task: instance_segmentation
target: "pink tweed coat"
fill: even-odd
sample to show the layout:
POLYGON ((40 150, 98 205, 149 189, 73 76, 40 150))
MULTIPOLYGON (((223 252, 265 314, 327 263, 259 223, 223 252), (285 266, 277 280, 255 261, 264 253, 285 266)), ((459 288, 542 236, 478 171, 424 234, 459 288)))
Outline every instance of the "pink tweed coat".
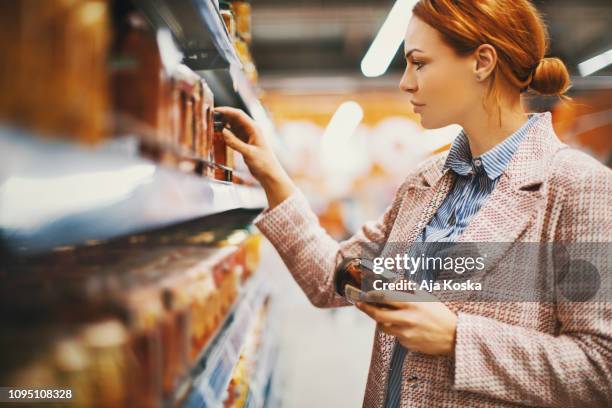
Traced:
MULTIPOLYGON (((476 302, 447 300, 443 302, 458 315, 455 352, 453 356, 431 356, 409 350, 404 362, 401 401, 402 407, 475 407, 548 406, 563 407, 612 406, 612 302, 568 302, 561 304, 538 302, 476 302)), ((464 242, 610 242, 612 231, 611 197, 612 171, 589 156, 561 142, 555 134, 549 112, 542 113, 520 145, 491 195, 458 240, 464 242)), ((303 195, 298 191, 276 207, 263 213, 255 220, 255 224, 276 248, 289 270, 312 304, 318 307, 333 307, 350 305, 333 291, 332 274, 339 261, 345 256, 359 256, 364 244, 373 245, 379 253, 385 253, 385 242, 412 242, 432 217, 452 186, 453 172, 442 170, 447 151, 425 161, 401 185, 392 204, 377 222, 366 223, 355 236, 339 244, 324 232, 303 195)), ((383 407, 394 338, 378 330, 374 333, 374 342, 363 407, 383 407)), ((603 285, 611 283, 604 278, 603 285)))

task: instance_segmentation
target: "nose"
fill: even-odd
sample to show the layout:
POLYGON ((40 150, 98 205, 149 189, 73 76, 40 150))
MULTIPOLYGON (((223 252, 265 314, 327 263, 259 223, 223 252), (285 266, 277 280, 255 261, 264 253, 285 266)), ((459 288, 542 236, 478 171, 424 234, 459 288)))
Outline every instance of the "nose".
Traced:
POLYGON ((415 78, 414 77, 407 67, 404 72, 399 85, 400 90, 405 91, 403 92, 414 93, 418 89, 415 78))

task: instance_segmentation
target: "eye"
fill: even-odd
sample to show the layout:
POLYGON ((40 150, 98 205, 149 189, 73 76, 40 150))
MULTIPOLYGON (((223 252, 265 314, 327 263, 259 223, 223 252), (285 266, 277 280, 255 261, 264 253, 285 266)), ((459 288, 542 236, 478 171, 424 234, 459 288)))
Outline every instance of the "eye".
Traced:
POLYGON ((417 67, 416 69, 417 71, 421 69, 425 64, 425 63, 420 61, 414 60, 411 62, 417 67))

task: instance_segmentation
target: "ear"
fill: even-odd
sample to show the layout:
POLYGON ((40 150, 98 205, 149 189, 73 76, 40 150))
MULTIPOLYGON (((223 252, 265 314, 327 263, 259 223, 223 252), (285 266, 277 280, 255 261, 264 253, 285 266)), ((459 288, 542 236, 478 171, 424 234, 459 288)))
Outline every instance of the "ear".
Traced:
POLYGON ((494 47, 489 44, 482 44, 474 51, 473 56, 474 60, 473 64, 473 70, 476 78, 480 81, 485 80, 491 73, 494 69, 497 63, 497 53, 494 47))

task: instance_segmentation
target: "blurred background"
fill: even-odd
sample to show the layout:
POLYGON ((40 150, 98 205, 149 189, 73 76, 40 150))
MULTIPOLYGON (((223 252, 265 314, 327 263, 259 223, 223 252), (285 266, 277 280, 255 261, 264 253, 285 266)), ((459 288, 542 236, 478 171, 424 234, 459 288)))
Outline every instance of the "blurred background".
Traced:
MULTIPOLYGON (((386 202, 399 178, 417 164, 420 157, 446 145, 456 136, 456 129, 436 132, 433 138, 419 129, 417 116, 412 114, 407 95, 398 89, 405 63, 401 50, 397 51, 384 75, 366 78, 361 67, 362 61, 395 1, 355 1, 345 0, 333 2, 294 1, 289 4, 281 1, 263 0, 253 9, 254 33, 253 52, 261 75, 260 82, 265 92, 263 97, 290 151, 300 143, 317 146, 332 116, 343 102, 353 101, 360 105, 363 115, 353 135, 353 150, 365 139, 363 150, 367 157, 359 156, 359 152, 352 152, 352 184, 342 181, 328 190, 349 200, 341 204, 341 197, 330 203, 320 203, 329 218, 342 207, 344 211, 351 212, 350 197, 359 203, 359 209, 365 211, 364 203, 386 191, 386 202), (367 194, 368 188, 382 188, 377 194, 367 194), (389 180, 388 191, 381 187, 382 180, 389 180), (346 195, 347 187, 353 191, 346 195), (368 183, 375 180, 375 187, 368 183)), ((611 75, 610 55, 598 71, 582 76, 579 64, 608 51, 612 43, 612 32, 610 25, 612 10, 608 2, 597 0, 577 1, 534 1, 548 25, 551 37, 550 55, 560 57, 570 70, 573 85, 569 95, 575 99, 573 104, 561 104, 557 99, 530 95, 525 98, 526 106, 532 111, 552 110, 556 132, 563 141, 587 151, 604 163, 610 163, 612 150, 611 123, 611 75)), ((302 160, 287 159, 289 168, 311 188, 316 188, 309 181, 318 169, 323 172, 324 166, 310 164, 302 155, 302 160)), ((344 174, 348 169, 336 169, 330 174, 344 174)), ((344 226, 350 231, 355 227, 352 223, 344 226)), ((327 192, 317 191, 321 196, 330 197, 327 192)), ((299 144, 300 153, 306 147, 299 144)), ((379 211, 377 207, 368 217, 379 211)), ((330 182, 328 172, 325 178, 330 182)))
MULTIPOLYGON (((328 232, 338 239, 350 236, 361 223, 382 213, 402 180, 423 158, 439 149, 446 149, 459 131, 454 127, 427 132, 419 126, 418 116, 412 113, 408 95, 398 89, 405 63, 401 50, 396 51, 385 74, 375 77, 366 77, 362 69, 362 62, 395 2, 391 1, 345 0, 331 2, 262 0, 253 7, 253 54, 260 72, 260 83, 265 92, 263 98, 273 117, 286 152, 281 156, 287 168, 306 193, 328 232), (363 113, 353 133, 342 147, 329 147, 332 153, 326 153, 325 134, 334 114, 346 103, 357 103, 363 113)), ((561 140, 590 154, 608 166, 612 165, 612 47, 612 8, 606 0, 554 0, 534 2, 548 24, 551 40, 549 55, 562 58, 572 75, 571 103, 561 103, 555 98, 526 94, 525 104, 530 111, 551 111, 556 132, 561 140), (595 72, 580 71, 581 64, 607 52, 606 62, 595 72)), ((286 356, 281 362, 287 373, 286 400, 289 406, 360 406, 374 325, 353 310, 319 311, 304 302, 301 306, 294 304, 290 315, 303 317, 304 325, 288 319, 286 356), (306 356, 290 351, 321 348, 306 356), (310 325, 321 328, 312 333, 310 325)), ((296 288, 294 298, 301 299, 304 295, 296 288)))
MULTIPOLYGON (((379 217, 403 179, 429 155, 448 148, 460 129, 456 126, 424 131, 398 84, 405 64, 400 45, 413 1, 361 0, 316 1, 106 0, 24 0, 0 5, 0 90, 0 265, 3 332, 0 336, 0 386, 72 389, 76 397, 67 406, 216 406, 355 407, 362 402, 374 331, 373 321, 352 308, 322 310, 312 307, 271 247, 250 224, 265 205, 264 194, 239 157, 225 146, 218 132, 223 123, 212 115, 213 106, 231 105, 245 110, 261 125, 285 168, 308 198, 323 227, 337 240, 348 238, 365 221, 379 217)), ((551 111, 558 138, 610 166, 612 162, 612 8, 609 1, 599 0, 534 1, 548 25, 552 42, 548 55, 563 59, 571 73, 570 103, 526 93, 524 103, 529 111, 551 111)))

